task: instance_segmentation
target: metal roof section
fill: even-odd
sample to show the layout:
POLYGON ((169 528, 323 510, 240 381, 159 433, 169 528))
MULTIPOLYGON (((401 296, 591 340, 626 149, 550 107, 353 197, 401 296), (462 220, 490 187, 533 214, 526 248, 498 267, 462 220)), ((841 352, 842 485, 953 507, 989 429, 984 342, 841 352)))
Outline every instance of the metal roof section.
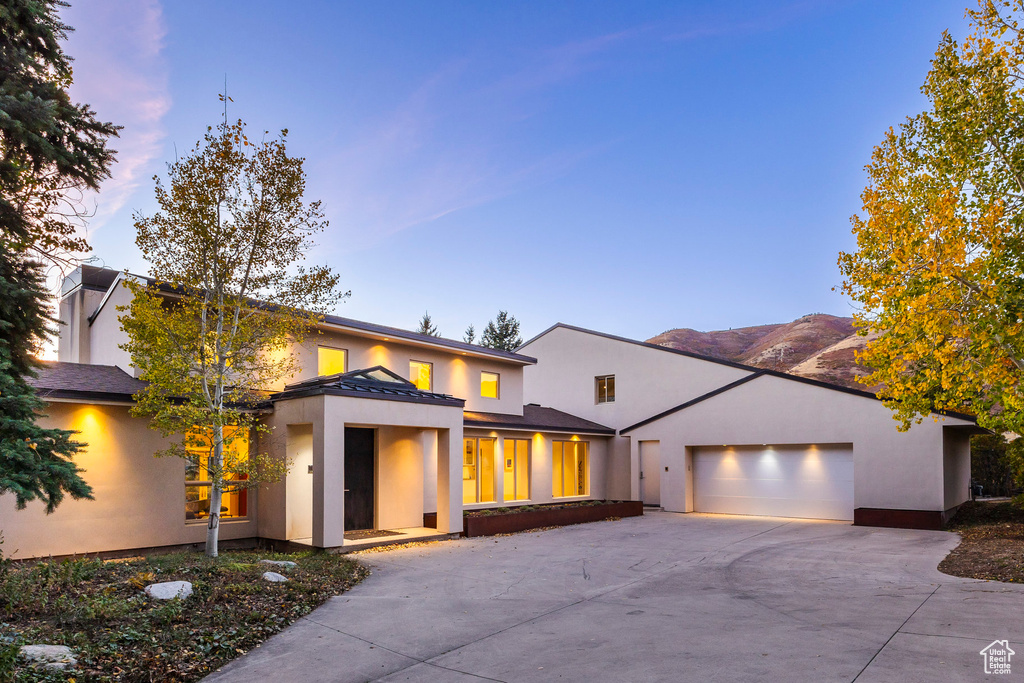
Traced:
POLYGON ((338 374, 318 377, 289 385, 282 391, 270 395, 269 400, 273 402, 318 395, 330 395, 409 402, 457 407, 461 409, 466 401, 449 395, 420 390, 411 382, 382 366, 371 367, 338 374))
POLYGON ((540 406, 536 404, 528 404, 524 406, 522 415, 466 411, 464 415, 464 426, 468 428, 483 428, 523 430, 539 432, 556 432, 607 435, 615 435, 615 430, 608 427, 553 408, 540 406))

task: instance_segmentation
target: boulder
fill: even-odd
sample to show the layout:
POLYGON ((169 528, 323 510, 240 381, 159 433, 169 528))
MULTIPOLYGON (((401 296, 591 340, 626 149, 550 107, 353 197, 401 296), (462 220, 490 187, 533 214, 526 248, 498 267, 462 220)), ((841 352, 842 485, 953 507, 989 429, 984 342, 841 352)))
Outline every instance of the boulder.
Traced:
POLYGON ((288 578, 278 573, 268 571, 263 574, 262 577, 265 580, 271 582, 285 582, 289 580, 288 578))
POLYGON ((191 595, 193 591, 191 583, 186 581, 171 581, 152 584, 145 587, 146 594, 151 598, 159 600, 169 600, 174 598, 178 598, 183 600, 191 595))
POLYGON ((291 569, 297 566, 297 563, 290 561, 279 561, 275 560, 261 559, 258 563, 269 565, 286 569, 291 569))
POLYGON ((62 670, 76 665, 77 661, 71 648, 63 645, 38 644, 21 646, 20 655, 31 662, 49 668, 62 670))

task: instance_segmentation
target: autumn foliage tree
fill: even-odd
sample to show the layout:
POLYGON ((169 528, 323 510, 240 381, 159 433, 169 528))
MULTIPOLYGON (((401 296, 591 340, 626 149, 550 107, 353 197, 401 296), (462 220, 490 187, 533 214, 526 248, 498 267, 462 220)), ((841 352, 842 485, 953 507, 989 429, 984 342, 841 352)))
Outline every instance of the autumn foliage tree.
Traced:
MULTIPOLYGON (((1024 36, 1020 22, 1024 17, 1024 0, 1001 1, 983 0, 968 14, 973 32, 961 43, 943 34, 922 90, 931 106, 886 134, 867 167, 870 182, 862 194, 863 214, 852 219, 857 251, 839 255, 845 290, 860 306, 857 325, 882 332, 864 351, 860 360, 873 371, 862 381, 884 387, 881 393, 905 429, 935 408, 972 411, 984 427, 1024 435, 1024 129, 1024 36)), ((1024 458, 1016 457, 1017 469, 1024 475, 1024 458)))
POLYGON ((167 437, 181 437, 156 455, 184 457, 199 480, 210 481, 206 554, 217 556, 223 493, 281 478, 287 467, 260 450, 257 435, 267 430, 253 410, 261 397, 259 392, 297 369, 292 345, 300 343, 338 299, 338 276, 325 267, 305 268, 299 264, 313 244, 310 236, 326 227, 319 202, 305 203, 303 159, 288 155, 285 130, 277 139, 252 144, 246 137, 244 123, 223 124, 206 135, 186 157, 170 165, 167 187, 156 177, 157 214, 136 216, 137 244, 150 265, 151 281, 127 280, 135 296, 120 318, 130 340, 123 345, 149 385, 136 396, 135 415, 151 417, 151 426, 167 437))

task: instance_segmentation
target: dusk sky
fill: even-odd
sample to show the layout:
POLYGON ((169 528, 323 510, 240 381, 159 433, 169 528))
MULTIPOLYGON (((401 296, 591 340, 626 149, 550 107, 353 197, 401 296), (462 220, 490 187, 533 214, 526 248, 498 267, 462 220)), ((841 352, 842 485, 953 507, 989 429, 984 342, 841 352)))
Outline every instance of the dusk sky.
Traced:
POLYGON ((887 128, 924 109, 920 87, 943 29, 963 37, 965 0, 582 2, 159 2, 155 0, 75 0, 62 18, 76 29, 66 47, 75 60, 75 98, 92 104, 101 118, 124 125, 114 177, 101 190, 88 235, 101 264, 142 273, 148 269, 134 245, 133 212, 154 212, 152 177, 220 120, 225 75, 233 102, 228 116, 248 121, 252 136, 288 127, 291 153, 307 157, 308 200, 321 199, 331 224, 309 261, 333 266, 353 296, 336 310, 339 315, 412 329, 427 309, 444 336, 459 338, 470 322, 479 330, 502 307, 520 319, 527 338, 560 321, 642 339, 678 326, 707 330, 788 321, 812 311, 850 315, 850 303, 830 288, 838 285, 837 252, 854 247, 848 218, 859 210, 869 153, 887 128))

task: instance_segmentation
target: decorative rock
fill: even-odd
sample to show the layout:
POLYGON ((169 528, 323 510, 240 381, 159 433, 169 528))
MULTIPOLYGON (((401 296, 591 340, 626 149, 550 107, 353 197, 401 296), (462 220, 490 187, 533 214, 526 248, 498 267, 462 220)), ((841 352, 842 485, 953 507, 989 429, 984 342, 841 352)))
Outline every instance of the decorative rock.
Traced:
POLYGON ((76 665, 77 661, 71 648, 63 645, 51 645, 41 644, 39 645, 29 645, 21 646, 20 651, 22 657, 34 663, 50 668, 62 670, 76 665))
POLYGON ((178 598, 183 600, 191 595, 193 591, 191 583, 186 581, 171 581, 152 584, 145 587, 146 594, 151 598, 161 600, 169 600, 174 598, 178 598))
POLYGON ((290 579, 278 573, 268 571, 263 574, 262 577, 265 580, 271 582, 286 582, 290 579))
POLYGON ((290 561, 278 561, 274 560, 262 559, 258 563, 269 565, 286 569, 291 569, 297 566, 297 563, 290 561))

